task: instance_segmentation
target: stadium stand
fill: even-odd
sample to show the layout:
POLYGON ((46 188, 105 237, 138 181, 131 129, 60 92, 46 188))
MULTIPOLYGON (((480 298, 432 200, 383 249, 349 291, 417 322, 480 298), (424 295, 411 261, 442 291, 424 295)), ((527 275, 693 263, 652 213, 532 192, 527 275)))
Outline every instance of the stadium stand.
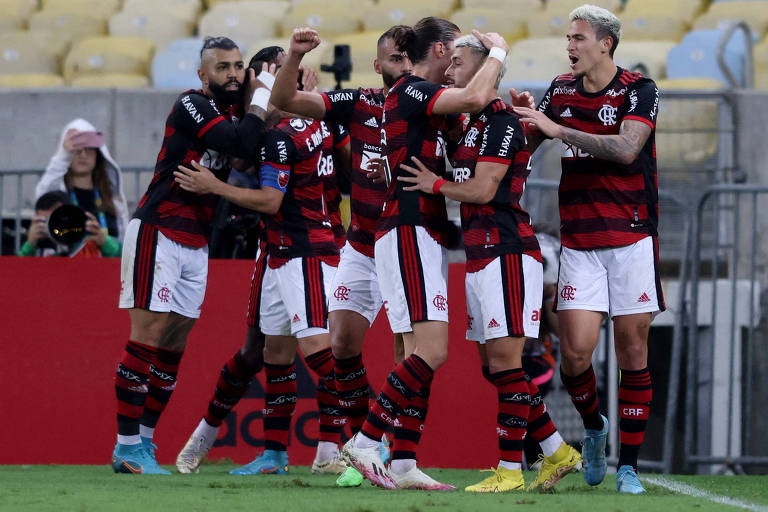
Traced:
MULTIPOLYGON (((85 39, 75 44, 65 60, 63 67, 63 77, 69 83, 82 83, 85 75, 115 74, 133 74, 147 77, 154 45, 151 40, 145 38, 122 36, 98 37, 85 39)), ((127 80, 130 84, 135 81, 127 80)))
POLYGON ((394 25, 403 24, 411 25, 420 19, 426 16, 434 15, 436 10, 431 6, 418 4, 407 7, 403 6, 399 6, 383 5, 380 3, 366 10, 366 14, 362 21, 364 30, 369 31, 376 31, 383 32, 394 25))
POLYGON ((526 37, 527 31, 526 18, 531 11, 524 11, 505 8, 472 8, 459 9, 451 15, 450 20, 467 32, 470 26, 484 32, 498 32, 510 43, 526 37))
MULTIPOLYGON (((667 78, 711 78, 726 83, 726 79, 717 62, 717 48, 722 35, 722 31, 716 30, 700 30, 687 33, 681 43, 669 51, 667 62, 667 78)), ((743 76, 745 62, 744 58, 746 51, 744 37, 740 34, 736 34, 725 46, 724 55, 725 61, 735 76, 743 76)))
MULTIPOLYGON (((334 44, 346 44, 350 45, 350 54, 353 65, 353 72, 358 73, 366 73, 372 71, 373 61, 377 56, 377 45, 378 39, 383 31, 357 33, 340 35, 333 39, 334 44)), ((325 49, 321 50, 321 62, 326 63, 330 63, 333 58, 333 49, 332 45, 328 45, 325 49)), ((305 58, 311 56, 310 52, 305 58)))
POLYGON ((28 20, 32 13, 37 8, 37 4, 36 0, 0 0, 0 30, 4 31, 22 29, 26 28, 28 20))
POLYGON ((42 5, 44 11, 66 12, 77 13, 86 13, 91 16, 100 18, 107 19, 119 9, 120 5, 120 0, 43 0, 42 5))
POLYGON ((682 17, 671 16, 665 12, 656 11, 640 13, 633 11, 622 14, 622 37, 628 40, 634 39, 653 40, 661 39, 661 38, 678 41, 682 39, 689 27, 688 22, 682 17))
POLYGON ((42 32, 38 33, 25 31, 14 31, 10 32, 3 32, 0 36, 0 74, 38 73, 59 75, 62 59, 68 47, 67 40, 52 34, 42 32))
POLYGON ((145 75, 126 73, 104 73, 102 74, 93 74, 81 75, 74 78, 71 83, 72 87, 89 88, 142 88, 150 86, 149 78, 145 75))
POLYGON ((182 90, 199 87, 200 82, 197 73, 200 59, 199 52, 202 45, 202 39, 191 38, 173 41, 167 48, 156 53, 151 64, 151 75, 154 88, 165 88, 182 90))
POLYGON ((36 12, 30 17, 29 26, 30 31, 41 31, 52 32, 66 38, 72 42, 88 37, 104 35, 107 27, 106 19, 93 16, 89 14, 81 12, 64 12, 52 10, 44 10, 36 12))
POLYGON ((768 89, 768 39, 766 39, 761 43, 753 48, 753 52, 755 75, 755 87, 761 89, 768 89))
POLYGON ((565 38, 532 38, 519 41, 512 46, 508 58, 508 70, 503 80, 525 85, 527 87, 548 87, 554 77, 558 75, 569 71, 569 60, 565 51, 566 43, 565 38))
POLYGON ((637 41, 627 40, 621 42, 617 48, 615 54, 615 61, 619 66, 632 71, 638 71, 647 76, 655 80, 666 77, 666 64, 668 53, 677 43, 676 41, 655 40, 653 41, 637 41))
POLYGON ((294 27, 307 26, 316 30, 321 34, 328 36, 332 38, 336 35, 360 31, 364 15, 373 5, 371 1, 362 0, 357 7, 352 8, 342 2, 339 6, 334 2, 332 7, 324 4, 308 3, 301 4, 286 14, 281 20, 283 34, 290 34, 294 27))
POLYGON ((274 37, 279 34, 279 19, 283 17, 289 6, 288 2, 282 1, 268 2, 259 1, 255 2, 223 2, 206 12, 200 19, 198 27, 198 36, 225 35, 237 41, 241 41, 246 39, 274 37))
POLYGON ((156 47, 165 46, 173 40, 192 36, 194 29, 194 22, 176 15, 175 11, 165 7, 149 11, 143 12, 139 10, 127 11, 122 11, 112 16, 109 20, 109 33, 114 36, 133 36, 151 39, 156 47))
MULTIPOLYGON (((567 16, 573 9, 585 3, 583 0, 546 0, 546 9, 552 12, 557 12, 562 13, 567 16)), ((610 10, 615 12, 619 12, 624 2, 621 0, 596 0, 588 2, 590 3, 610 10)))
POLYGON ((628 0, 624 7, 624 11, 619 14, 623 22, 625 15, 631 14, 662 13, 670 17, 680 18, 690 23, 704 10, 707 3, 707 0, 678 0, 673 2, 669 2, 665 0, 628 0))
POLYGON ((727 2, 716 2, 710 5, 709 9, 700 17, 696 21, 693 28, 697 30, 708 29, 718 29, 723 30, 736 21, 745 21, 753 32, 756 40, 760 39, 768 30, 768 2, 762 1, 729 1, 727 2))
POLYGON ((543 4, 541 0, 509 0, 506 2, 500 2, 497 0, 462 0, 462 7, 465 9, 481 9, 488 8, 497 9, 506 8, 510 10, 519 11, 538 10, 542 8, 543 4))
POLYGON ((55 74, 35 73, 21 73, 17 74, 0 74, 0 88, 38 88, 61 87, 65 85, 63 78, 59 75, 55 74))
POLYGON ((422 0, 416 3, 411 0, 379 0, 376 5, 382 7, 403 9, 407 16, 411 14, 407 11, 417 8, 429 8, 433 16, 437 16, 446 17, 451 13, 455 5, 454 0, 422 0))
POLYGON ((142 14, 151 14, 160 7, 172 11, 174 15, 190 22, 194 24, 197 20, 198 15, 202 8, 201 0, 164 0, 159 7, 157 0, 124 0, 122 12, 142 14))

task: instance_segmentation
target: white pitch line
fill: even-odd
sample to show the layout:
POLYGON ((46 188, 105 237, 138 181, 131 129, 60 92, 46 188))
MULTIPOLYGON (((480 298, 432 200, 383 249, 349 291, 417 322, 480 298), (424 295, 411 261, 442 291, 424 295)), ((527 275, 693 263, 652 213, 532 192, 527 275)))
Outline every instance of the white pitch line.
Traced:
POLYGON ((674 492, 698 498, 702 498, 715 503, 728 505, 756 512, 768 512, 768 506, 761 505, 736 499, 721 495, 711 493, 693 486, 660 476, 650 476, 648 477, 641 477, 642 480, 654 485, 665 488, 674 492))

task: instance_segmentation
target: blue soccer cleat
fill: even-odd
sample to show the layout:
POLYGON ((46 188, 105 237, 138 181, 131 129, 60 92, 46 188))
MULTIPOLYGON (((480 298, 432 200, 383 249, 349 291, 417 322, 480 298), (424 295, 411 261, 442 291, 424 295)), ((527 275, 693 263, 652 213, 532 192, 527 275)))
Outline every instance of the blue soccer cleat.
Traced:
POLYGON ((142 445, 146 453, 149 460, 149 466, 148 471, 144 471, 144 473, 149 474, 166 474, 170 476, 171 472, 164 469, 157 463, 155 455, 155 450, 157 450, 157 446, 153 443, 151 438, 143 437, 142 435, 141 439, 142 445))
POLYGON ((603 480, 607 471, 607 464, 605 458, 605 452, 607 436, 609 429, 609 424, 607 418, 601 415, 603 422, 603 428, 600 430, 585 429, 585 438, 582 450, 583 465, 582 472, 586 483, 592 486, 600 484, 603 480))
POLYGON ((170 472, 160 467, 142 444, 130 445, 125 445, 117 443, 113 452, 111 463, 113 470, 117 473, 140 474, 171 474, 170 472))
POLYGON ((288 473, 288 460, 287 451, 265 450, 262 454, 256 457, 253 461, 246 465, 231 470, 229 474, 238 475, 275 474, 284 474, 288 473))
POLYGON ((641 494, 646 492, 639 479, 633 467, 629 465, 622 465, 617 472, 617 492, 631 494, 641 494))

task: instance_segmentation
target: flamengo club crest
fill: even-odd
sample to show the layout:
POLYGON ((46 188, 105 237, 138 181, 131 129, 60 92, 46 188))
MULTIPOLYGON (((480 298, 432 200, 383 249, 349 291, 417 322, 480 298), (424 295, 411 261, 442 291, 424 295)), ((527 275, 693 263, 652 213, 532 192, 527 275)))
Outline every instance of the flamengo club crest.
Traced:
POLYGON ((604 126, 611 126, 616 124, 617 120, 617 108, 607 104, 604 104, 600 110, 598 114, 598 119, 602 122, 604 126))
POLYGON ((335 298, 340 301, 345 301, 349 300, 349 295, 350 289, 343 285, 339 285, 341 286, 338 286, 334 293, 334 298, 335 298))

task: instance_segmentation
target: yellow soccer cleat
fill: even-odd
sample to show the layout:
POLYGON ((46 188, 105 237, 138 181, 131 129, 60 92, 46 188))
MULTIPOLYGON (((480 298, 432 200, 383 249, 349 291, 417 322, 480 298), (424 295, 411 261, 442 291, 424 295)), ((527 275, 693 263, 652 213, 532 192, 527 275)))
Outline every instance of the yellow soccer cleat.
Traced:
POLYGON ((492 493, 497 492, 520 491, 524 490, 525 484, 521 469, 511 470, 501 467, 491 470, 494 474, 476 484, 465 487, 465 492, 477 492, 492 493))
POLYGON ((536 480, 529 486, 528 490, 531 491, 538 489, 544 492, 552 491, 554 487, 563 477, 569 473, 581 470, 582 466, 582 458, 580 453, 570 446, 563 442, 555 453, 549 457, 539 456, 539 460, 540 464, 536 480))

